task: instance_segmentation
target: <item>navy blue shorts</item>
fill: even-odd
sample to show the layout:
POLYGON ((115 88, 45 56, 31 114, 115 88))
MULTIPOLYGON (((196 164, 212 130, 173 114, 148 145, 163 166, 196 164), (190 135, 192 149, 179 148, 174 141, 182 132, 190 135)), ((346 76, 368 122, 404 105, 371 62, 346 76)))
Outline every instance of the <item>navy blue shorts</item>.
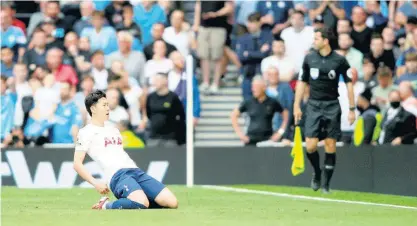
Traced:
POLYGON ((118 199, 123 198, 127 198, 131 193, 137 190, 143 190, 147 197, 150 202, 153 202, 157 196, 165 187, 163 184, 152 177, 148 175, 139 168, 128 168, 126 169, 121 169, 114 174, 110 182, 110 188, 114 195, 118 199))

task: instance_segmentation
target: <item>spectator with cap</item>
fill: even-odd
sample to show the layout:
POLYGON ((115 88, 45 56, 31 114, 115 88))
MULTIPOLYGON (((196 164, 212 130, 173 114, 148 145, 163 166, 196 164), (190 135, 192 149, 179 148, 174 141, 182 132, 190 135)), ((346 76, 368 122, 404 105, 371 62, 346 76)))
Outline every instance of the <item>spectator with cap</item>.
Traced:
POLYGON ((264 58, 261 63, 261 72, 264 73, 271 67, 272 67, 276 68, 279 72, 279 80, 283 82, 289 82, 293 79, 295 72, 295 65, 291 58, 288 55, 286 50, 284 41, 280 39, 281 40, 274 40, 272 43, 272 52, 271 56, 264 58))
POLYGON ((115 27, 117 24, 122 23, 123 23, 123 19, 122 15, 124 10, 124 6, 129 5, 131 4, 127 1, 123 0, 115 0, 117 1, 112 1, 111 4, 107 5, 104 11, 105 18, 106 18, 109 23, 110 26, 115 27))
POLYGON ((161 6, 153 1, 147 0, 143 0, 134 7, 134 16, 135 14, 134 21, 140 26, 142 33, 142 44, 145 46, 149 44, 153 41, 151 34, 151 31, 154 24, 159 23, 165 24, 167 19, 164 11, 161 6))
MULTIPOLYGON (((266 91, 267 96, 278 101, 284 109, 288 111, 288 122, 292 121, 293 106, 294 98, 294 93, 289 83, 282 81, 281 78, 280 73, 278 69, 274 67, 269 67, 265 72, 268 84, 266 91)), ((275 113, 273 120, 273 129, 274 131, 279 129, 284 121, 282 114, 275 113)), ((284 142, 287 144, 291 143, 290 138, 292 134, 290 134, 290 124, 288 123, 286 129, 285 127, 285 132, 282 139, 286 141, 284 142)))
POLYGON ((91 74, 94 79, 95 83, 95 89, 98 89, 103 90, 107 89, 108 83, 108 79, 110 75, 110 73, 108 69, 106 69, 104 59, 104 55, 103 51, 98 50, 93 53, 91 58, 92 66, 90 74, 91 74))
POLYGON ((233 3, 230 1, 197 1, 195 8, 195 14, 193 29, 196 33, 198 30, 197 43, 197 53, 200 60, 200 64, 202 73, 203 81, 200 87, 201 90, 206 93, 210 92, 213 93, 217 93, 219 89, 220 81, 222 73, 222 58, 227 37, 227 32, 226 28, 227 24, 228 16, 233 13, 233 3), (210 87, 210 74, 214 74, 213 82, 210 87), (210 73, 213 67, 215 68, 214 73, 210 73))
POLYGON ((144 67, 146 62, 145 57, 143 53, 132 49, 133 39, 132 35, 126 31, 120 31, 117 35, 119 50, 107 56, 106 57, 106 67, 110 69, 112 62, 118 60, 123 62, 123 68, 129 73, 129 77, 133 78, 139 82, 144 82, 144 67))
POLYGON ((5 10, 1 10, 0 12, 1 18, 1 33, 0 31, 1 37, 1 47, 5 47, 9 48, 13 51, 14 55, 14 57, 13 61, 17 62, 18 61, 22 60, 23 56, 25 52, 25 48, 27 43, 26 37, 21 29, 12 25, 12 16, 10 12, 5 10))
POLYGON ((395 82, 397 85, 404 81, 409 81, 411 84, 414 90, 414 94, 417 98, 417 54, 415 53, 408 53, 406 57, 406 70, 405 74, 398 76, 395 82))
POLYGON ((92 14, 94 11, 94 4, 90 1, 82 1, 80 4, 79 9, 80 7, 81 18, 77 21, 75 23, 73 27, 74 32, 78 33, 77 34, 77 35, 81 35, 82 30, 87 27, 92 27, 92 14))
MULTIPOLYGON (((358 128, 362 131, 355 130, 355 133, 361 132, 363 135, 363 139, 361 143, 368 145, 376 142, 379 137, 380 130, 379 126, 381 119, 382 121, 382 116, 380 116, 380 111, 378 107, 374 105, 372 105, 370 101, 371 101, 372 93, 369 89, 365 89, 357 98, 357 109, 359 112, 359 116, 363 121, 363 128, 358 128)), ((353 134, 357 136, 360 134, 355 134, 353 134)), ((355 125, 358 126, 359 124, 355 125)))
POLYGON ((399 84, 399 91, 402 102, 401 101, 401 106, 407 111, 411 113, 417 117, 417 99, 414 95, 412 86, 411 82, 407 81, 404 81, 399 84))
POLYGON ((249 99, 243 101, 238 108, 234 109, 231 115, 231 119, 234 130, 237 135, 246 146, 253 146, 260 142, 271 140, 272 142, 277 142, 281 139, 285 132, 288 124, 288 111, 283 109, 279 102, 275 99, 271 98, 266 95, 266 83, 260 76, 256 76, 252 83, 252 92, 253 96, 249 99), (244 134, 238 124, 238 118, 243 113, 247 113, 250 119, 247 134, 244 134), (276 112, 281 113, 283 120, 279 129, 274 132, 272 120, 276 112))
POLYGON ((71 144, 75 142, 79 130, 83 124, 82 116, 78 107, 72 99, 71 96, 71 85, 67 82, 61 82, 60 87, 60 102, 58 105, 54 115, 54 123, 52 127, 52 131, 51 142, 54 143, 71 144))
POLYGON ((14 56, 13 52, 10 48, 6 47, 2 47, 1 50, 1 72, 2 76, 6 76, 8 78, 13 77, 13 68, 15 64, 13 61, 13 56, 14 56))
POLYGON ((344 19, 346 13, 341 4, 340 1, 331 1, 323 0, 321 1, 310 1, 309 10, 309 15, 311 20, 313 21, 318 15, 322 15, 324 22, 327 26, 328 27, 335 30, 335 28, 337 24, 337 20, 340 19, 344 19))
POLYGON ((398 87, 394 84, 393 83, 393 79, 392 72, 390 68, 386 66, 382 66, 377 69, 377 74, 378 86, 374 87, 372 90, 372 99, 371 103, 377 106, 381 109, 381 112, 385 112, 388 106, 389 102, 388 98, 391 91, 396 90, 398 90, 398 87))
POLYGON ((261 22, 264 28, 270 29, 272 33, 275 37, 279 37, 280 32, 284 29, 290 25, 289 20, 289 13, 293 10, 294 6, 292 1, 258 1, 257 6, 257 10, 255 10, 261 14, 261 22))
POLYGON ((102 50, 106 55, 111 53, 117 50, 116 32, 114 28, 109 26, 104 26, 104 22, 105 20, 103 12, 94 11, 92 15, 92 20, 93 28, 88 27, 83 29, 81 33, 81 37, 88 37, 89 41, 90 41, 91 51, 102 50))
POLYGON ((14 26, 19 28, 24 32, 22 33, 26 33, 26 26, 24 22, 16 18, 16 7, 14 2, 2 1, 0 6, 2 11, 7 11, 11 14, 12 18, 12 26, 14 26))
POLYGON ((184 12, 179 10, 175 10, 171 15, 171 26, 165 29, 163 35, 163 40, 165 40, 170 44, 174 45, 177 50, 184 56, 188 56, 190 47, 190 35, 189 31, 184 29, 184 12))
POLYGON ((109 115, 109 124, 110 124, 116 127, 118 123, 123 122, 121 121, 129 120, 129 115, 125 108, 121 107, 119 103, 120 98, 120 94, 118 90, 113 88, 111 88, 106 91, 106 95, 108 100, 110 110, 109 115))
POLYGON ((352 10, 352 17, 353 29, 351 35, 352 38, 354 42, 353 47, 357 49, 363 53, 364 54, 368 54, 370 51, 371 37, 372 39, 373 30, 366 25, 366 20, 367 16, 366 12, 363 8, 359 6, 355 6, 352 10))
POLYGON ((46 34, 43 30, 39 29, 38 29, 34 31, 31 43, 33 44, 33 45, 32 49, 27 50, 23 58, 23 63, 27 65, 29 70, 32 72, 38 67, 46 64, 46 51, 47 53, 46 44, 46 34))
POLYGON ((285 43, 286 51, 289 57, 295 64, 295 72, 299 71, 302 65, 305 56, 312 46, 314 37, 314 29, 310 26, 305 26, 304 21, 304 13, 300 11, 295 11, 291 16, 290 23, 291 21, 291 26, 282 31, 281 36, 285 43))
POLYGON ((358 76, 361 80, 364 76, 363 71, 363 59, 364 57, 362 53, 353 47, 353 41, 349 33, 339 33, 338 40, 339 49, 335 51, 345 57, 351 67, 356 69, 358 72, 358 76))
POLYGON ((379 139, 379 144, 390 144, 394 145, 409 144, 413 144, 414 140, 417 136, 416 123, 416 117, 412 114, 404 109, 401 105, 401 99, 399 91, 395 90, 389 93, 389 106, 390 106, 384 115, 381 125, 382 130, 379 139))
POLYGON ((2 143, 4 142, 3 141, 10 133, 12 131, 13 125, 15 105, 15 98, 13 93, 7 92, 7 77, 2 75, 1 78, 1 87, 0 85, 1 93, 1 123, 0 138, 2 143))
POLYGON ((145 85, 146 86, 151 88, 150 91, 154 91, 153 82, 153 76, 158 73, 168 73, 173 68, 173 64, 171 60, 167 58, 166 57, 166 47, 165 43, 161 40, 159 40, 154 42, 154 54, 152 59, 146 62, 144 71, 145 75, 144 77, 145 85))
POLYGON ((251 84, 253 77, 261 72, 261 61, 265 58, 270 54, 271 50, 271 46, 273 38, 272 34, 269 30, 265 29, 261 30, 261 17, 259 13, 254 13, 249 16, 247 26, 248 26, 249 34, 246 34, 240 37, 237 42, 237 53, 242 64, 243 68, 243 73, 242 92, 244 99, 248 99, 252 97, 251 90, 251 84))
POLYGON ((374 65, 375 69, 381 66, 382 65, 388 66, 393 72, 395 68, 395 60, 394 55, 392 50, 385 50, 384 47, 384 43, 382 38, 380 34, 375 34, 372 36, 371 43, 371 51, 369 54, 369 58, 374 65))
POLYGON ((123 21, 115 25, 116 30, 119 31, 126 31, 130 33, 132 35, 133 39, 133 50, 138 51, 143 51, 144 45, 143 47, 142 40, 142 32, 139 26, 139 25, 134 22, 134 15, 133 6, 129 4, 127 4, 123 6, 123 21))
MULTIPOLYGON (((177 94, 180 100, 183 104, 185 110, 187 105, 187 75, 185 71, 185 59, 180 52, 176 51, 170 54, 170 58, 173 63, 173 68, 168 74, 168 84, 169 90, 177 94)), ((199 118, 200 118, 200 113, 201 109, 200 104, 200 96, 198 86, 198 82, 195 76, 193 76, 193 86, 192 90, 193 94, 193 125, 196 126, 199 118)))
POLYGON ((154 45, 156 41, 160 41, 164 42, 167 49, 166 53, 166 57, 168 57, 172 52, 177 50, 175 46, 167 42, 163 38, 164 31, 165 29, 165 25, 161 23, 155 23, 152 27, 152 37, 154 41, 153 41, 145 47, 144 52, 147 61, 148 60, 152 59, 152 58, 154 54, 154 45))
POLYGON ((175 146, 185 144, 186 138, 185 130, 186 120, 183 105, 176 94, 169 90, 167 75, 159 73, 153 76, 154 80, 155 92, 148 95, 146 103, 146 113, 140 127, 143 130, 149 122, 150 135, 147 141, 147 146, 161 146, 159 147, 175 146))

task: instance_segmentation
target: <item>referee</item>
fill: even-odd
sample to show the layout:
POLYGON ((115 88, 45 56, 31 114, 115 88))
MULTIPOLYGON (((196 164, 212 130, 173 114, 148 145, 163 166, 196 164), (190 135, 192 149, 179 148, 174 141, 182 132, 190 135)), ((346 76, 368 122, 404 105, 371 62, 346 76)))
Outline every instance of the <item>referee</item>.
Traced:
POLYGON ((319 156, 317 149, 317 145, 319 141, 324 139, 325 143, 324 177, 323 192, 329 194, 329 185, 334 170, 336 159, 336 141, 341 137, 341 109, 338 100, 338 88, 339 76, 342 76, 347 86, 350 110, 348 116, 348 120, 351 125, 355 120, 355 111, 353 87, 351 80, 352 74, 357 72, 351 69, 346 59, 332 50, 329 43, 333 39, 333 34, 331 30, 327 28, 320 28, 315 30, 314 41, 314 50, 307 54, 304 60, 302 68, 299 73, 299 76, 296 88, 296 93, 294 105, 294 114, 295 124, 298 124, 302 116, 300 105, 306 86, 310 84, 310 98, 306 107, 304 133, 306 141, 307 156, 314 170, 311 186, 315 192, 321 187, 321 175, 322 171, 320 167, 319 156))

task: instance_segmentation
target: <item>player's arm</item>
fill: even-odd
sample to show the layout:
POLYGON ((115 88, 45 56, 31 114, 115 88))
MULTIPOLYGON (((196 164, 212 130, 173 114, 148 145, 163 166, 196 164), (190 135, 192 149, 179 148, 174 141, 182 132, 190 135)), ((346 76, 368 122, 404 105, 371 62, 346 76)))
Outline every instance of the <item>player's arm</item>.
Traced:
POLYGON ((285 110, 277 100, 274 108, 275 112, 279 112, 281 114, 282 118, 282 122, 279 129, 272 135, 271 139, 276 142, 280 140, 286 131, 289 119, 289 112, 286 108, 285 110))
POLYGON ((249 138, 243 133, 239 125, 238 120, 241 114, 241 113, 246 111, 246 103, 245 101, 241 103, 241 105, 233 110, 230 117, 231 117, 232 126, 235 132, 238 136, 244 143, 248 143, 249 142, 249 138))
POLYGON ((306 86, 309 80, 310 73, 308 63, 307 56, 306 56, 303 63, 302 67, 300 70, 297 83, 296 86, 295 97, 293 109, 294 119, 295 124, 297 125, 301 119, 302 115, 300 104, 304 94, 306 86))
POLYGON ((91 174, 85 167, 83 163, 88 149, 86 144, 82 139, 80 134, 78 134, 77 143, 76 141, 75 149, 73 167, 74 169, 80 176, 82 178, 89 183, 95 187, 97 191, 101 194, 107 194, 109 191, 107 185, 95 179, 91 174))

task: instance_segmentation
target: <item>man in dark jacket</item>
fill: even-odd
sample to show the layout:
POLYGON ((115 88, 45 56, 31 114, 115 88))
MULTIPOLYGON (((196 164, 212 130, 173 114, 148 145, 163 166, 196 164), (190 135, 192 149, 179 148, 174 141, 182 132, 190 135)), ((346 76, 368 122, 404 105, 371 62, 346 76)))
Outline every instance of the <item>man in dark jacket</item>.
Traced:
POLYGON ((251 88, 251 82, 253 77, 261 72, 261 63, 263 59, 270 55, 271 49, 271 45, 273 40, 273 36, 270 30, 261 30, 261 15, 258 13, 253 13, 248 17, 248 21, 247 26, 249 33, 240 37, 238 40, 236 48, 238 56, 243 66, 242 69, 244 79, 242 83, 242 87, 243 95, 244 99, 248 99, 252 97, 251 88))
MULTIPOLYGON (((355 129, 354 139, 355 145, 359 146, 361 144, 370 144, 374 141, 379 137, 380 129, 380 124, 382 117, 380 113, 380 109, 375 105, 371 105, 370 101, 372 97, 372 93, 370 89, 367 89, 359 95, 357 102, 357 109, 360 113, 361 120, 363 120, 363 126, 361 122, 362 128, 355 129), (363 136, 359 135, 363 133, 363 136)), ((360 126, 358 122, 356 126, 360 126)))
POLYGON ((413 144, 414 140, 417 136, 416 121, 416 117, 412 114, 408 112, 402 107, 400 105, 400 93, 397 91, 392 91, 389 96, 390 106, 383 118, 382 125, 382 130, 381 135, 379 139, 380 144, 385 144, 389 143, 393 145, 408 144, 413 144))

